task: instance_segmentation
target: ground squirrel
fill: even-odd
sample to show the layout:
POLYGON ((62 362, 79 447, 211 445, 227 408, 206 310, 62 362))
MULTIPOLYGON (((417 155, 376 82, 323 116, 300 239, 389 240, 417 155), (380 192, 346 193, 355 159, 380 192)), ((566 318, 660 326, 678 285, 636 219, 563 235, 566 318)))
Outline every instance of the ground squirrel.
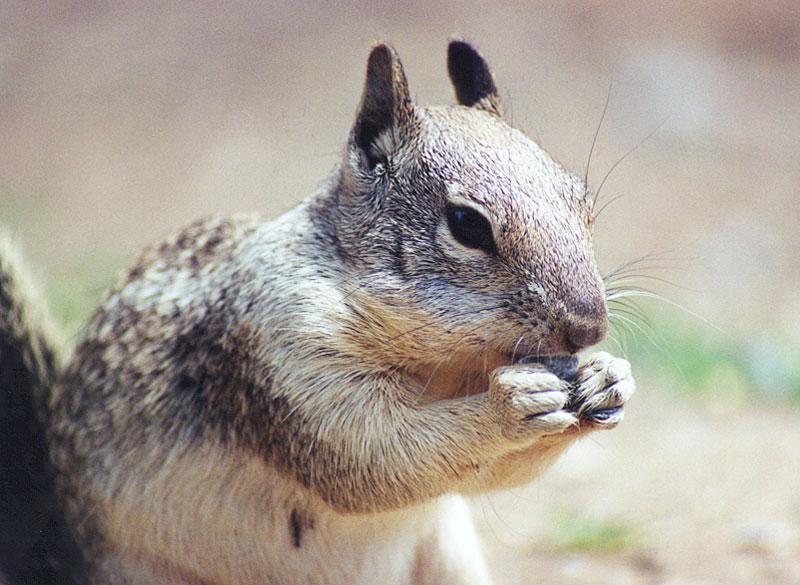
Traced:
MULTIPOLYGON (((105 299, 63 367, 53 355, 59 348, 38 328, 29 328, 16 264, 4 258, 0 267, 0 366, 6 374, 0 393, 30 413, 33 462, 43 485, 37 500, 53 520, 44 532, 66 552, 52 562, 65 581, 99 584, 484 584, 490 580, 462 495, 520 484, 537 475, 582 433, 617 425, 634 386, 627 361, 596 352, 578 366, 572 355, 604 338, 607 328, 606 291, 593 259, 591 198, 586 185, 504 121, 495 82, 483 58, 468 43, 453 41, 448 49, 448 67, 459 105, 427 108, 412 102, 403 69, 394 49, 380 43, 370 52, 361 104, 341 161, 318 190, 297 207, 274 221, 243 215, 199 221, 145 251, 105 299), (55 510, 62 513, 70 530, 62 534, 55 510), (56 485, 57 501, 48 499, 50 482, 56 485), (63 569, 78 559, 79 569, 63 569)), ((31 563, 21 557, 1 569, 22 583, 31 563)), ((14 466, 7 453, 0 464, 14 466)))

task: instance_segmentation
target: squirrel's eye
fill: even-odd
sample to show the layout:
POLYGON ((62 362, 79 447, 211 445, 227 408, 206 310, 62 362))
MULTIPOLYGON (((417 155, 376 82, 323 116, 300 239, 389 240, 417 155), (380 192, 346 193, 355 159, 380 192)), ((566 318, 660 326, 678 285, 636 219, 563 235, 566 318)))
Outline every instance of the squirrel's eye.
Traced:
POLYGON ((449 205, 446 210, 446 216, 449 229, 456 241, 469 248, 479 249, 487 253, 495 253, 496 249, 491 224, 485 216, 471 207, 465 206, 449 205))

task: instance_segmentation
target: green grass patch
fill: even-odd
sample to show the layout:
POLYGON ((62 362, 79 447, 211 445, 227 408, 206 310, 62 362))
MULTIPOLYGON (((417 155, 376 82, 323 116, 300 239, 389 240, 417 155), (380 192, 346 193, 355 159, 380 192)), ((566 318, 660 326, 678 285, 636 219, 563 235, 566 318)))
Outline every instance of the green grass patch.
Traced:
POLYGON ((554 531, 551 537, 553 544, 559 549, 569 551, 608 553, 614 553, 629 549, 635 546, 638 540, 633 530, 625 524, 617 520, 604 518, 595 518, 573 512, 568 512, 560 516, 554 524, 554 531))
POLYGON ((68 275, 60 277, 49 277, 47 284, 47 299, 53 314, 70 337, 75 337, 86 324, 89 318, 99 305, 105 292, 115 284, 124 262, 119 259, 105 258, 95 259, 72 271, 68 275))

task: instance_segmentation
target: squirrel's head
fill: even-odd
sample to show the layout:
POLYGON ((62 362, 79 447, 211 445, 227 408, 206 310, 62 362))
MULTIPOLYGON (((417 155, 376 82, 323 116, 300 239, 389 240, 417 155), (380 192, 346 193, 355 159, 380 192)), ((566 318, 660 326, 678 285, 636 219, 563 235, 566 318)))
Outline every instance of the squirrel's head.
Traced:
POLYGON ((451 354, 510 356, 570 354, 602 340, 607 330, 607 313, 603 282, 596 267, 591 242, 591 199, 585 183, 550 158, 537 144, 503 120, 499 95, 487 64, 471 45, 453 40, 448 49, 448 69, 459 105, 425 108, 412 102, 403 68, 393 48, 382 44, 374 47, 369 57, 362 101, 350 136, 333 201, 334 214, 326 220, 353 289, 347 301, 381 332, 383 345, 399 359, 429 358, 435 360, 451 354))

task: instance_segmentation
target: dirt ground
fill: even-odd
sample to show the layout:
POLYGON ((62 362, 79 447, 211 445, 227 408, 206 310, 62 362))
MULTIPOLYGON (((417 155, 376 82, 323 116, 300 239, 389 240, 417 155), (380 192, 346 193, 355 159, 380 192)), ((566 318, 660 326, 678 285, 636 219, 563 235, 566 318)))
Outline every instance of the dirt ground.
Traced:
MULTIPOLYGON (((794 0, 685 2, 455 2, 348 2, 329 4, 290 1, 215 3, 33 3, 11 0, 0 4, 0 221, 11 228, 58 297, 90 298, 142 245, 203 214, 261 209, 277 215, 310 192, 337 160, 359 98, 366 54, 374 39, 393 41, 405 63, 413 94, 422 102, 452 102, 445 72, 445 43, 453 34, 475 41, 491 62, 513 123, 530 134, 566 166, 583 175, 607 95, 610 99, 587 174, 596 189, 619 159, 634 149, 603 185, 605 201, 623 196, 605 211, 596 229, 597 254, 603 270, 652 252, 662 256, 643 265, 640 271, 675 284, 648 283, 687 309, 730 344, 744 347, 762 338, 791 347, 800 347, 800 230, 800 5, 794 0)), ((723 377, 712 392, 699 397, 672 392, 661 378, 634 365, 640 387, 621 428, 581 443, 535 486, 477 499, 474 509, 499 583, 698 585, 800 585, 800 408, 753 392, 731 395, 723 377), (589 523, 581 545, 567 537, 574 524, 589 523)))

